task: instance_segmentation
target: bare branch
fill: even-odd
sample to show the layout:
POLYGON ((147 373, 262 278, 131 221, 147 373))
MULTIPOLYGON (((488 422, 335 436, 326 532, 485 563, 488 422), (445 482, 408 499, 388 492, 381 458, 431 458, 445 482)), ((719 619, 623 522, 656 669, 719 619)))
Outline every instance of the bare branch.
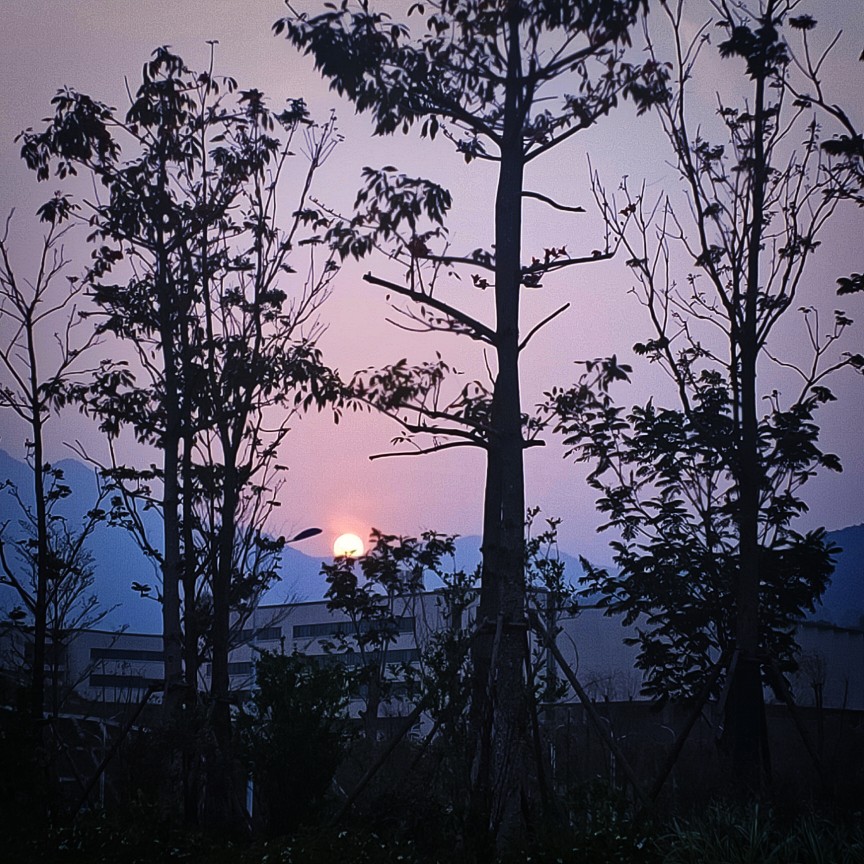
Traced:
POLYGON ((533 336, 547 324, 555 318, 569 309, 571 304, 568 302, 543 319, 533 327, 520 343, 517 349, 521 352, 526 347, 533 336))
POLYGON ((490 328, 463 312, 442 301, 421 292, 367 273, 363 278, 366 282, 386 288, 417 302, 434 308, 457 321, 473 331, 472 338, 495 345, 496 335, 490 328))
POLYGON ((532 198, 543 202, 556 209, 567 212, 583 213, 586 212, 584 207, 580 206, 569 206, 560 204, 547 196, 537 192, 524 190, 522 193, 522 198, 532 198))
POLYGON ((455 442, 447 442, 425 448, 421 448, 411 451, 397 451, 386 453, 373 454, 368 457, 370 461, 386 458, 405 456, 416 456, 429 454, 459 447, 477 447, 485 450, 485 445, 478 441, 457 441, 455 442))

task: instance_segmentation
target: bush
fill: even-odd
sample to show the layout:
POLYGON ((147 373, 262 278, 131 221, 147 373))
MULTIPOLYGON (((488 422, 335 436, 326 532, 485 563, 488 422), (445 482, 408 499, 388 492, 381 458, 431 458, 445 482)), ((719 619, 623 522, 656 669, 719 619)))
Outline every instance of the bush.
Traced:
POLYGON ((310 659, 299 654, 285 655, 264 652, 256 665, 256 689, 251 706, 239 721, 244 747, 254 782, 254 823, 272 836, 288 833, 309 820, 320 808, 342 755, 346 738, 347 681, 341 667, 319 667, 310 659))
POLYGON ((712 805, 703 813, 686 822, 674 821, 672 830, 659 841, 664 849, 663 864, 862 864, 864 860, 864 832, 859 818, 851 822, 833 820, 813 814, 807 814, 787 824, 776 818, 770 809, 757 805, 746 807, 712 805))
POLYGON ((13 838, 35 833, 44 829, 50 809, 50 793, 46 765, 46 754, 38 739, 41 730, 35 730, 31 719, 22 707, 9 710, 0 710, 0 812, 13 838))

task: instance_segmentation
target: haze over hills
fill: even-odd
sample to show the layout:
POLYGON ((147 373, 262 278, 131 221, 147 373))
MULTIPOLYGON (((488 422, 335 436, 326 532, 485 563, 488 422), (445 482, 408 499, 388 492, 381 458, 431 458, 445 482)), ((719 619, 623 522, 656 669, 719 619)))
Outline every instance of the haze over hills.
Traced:
MULTIPOLYGON (((159 604, 151 599, 142 599, 131 587, 133 582, 155 585, 157 575, 153 565, 142 553, 130 535, 120 528, 101 525, 95 529, 90 545, 94 559, 95 591, 105 608, 114 607, 101 626, 110 629, 126 626, 132 632, 159 632, 161 625, 159 604)), ((828 533, 829 538, 842 549, 832 581, 811 618, 847 628, 864 628, 864 523, 828 533)), ((332 559, 307 555, 289 545, 283 552, 281 578, 264 596, 265 603, 321 600, 327 585, 320 572, 321 564, 332 559)), ((57 512, 74 525, 96 501, 97 485, 93 471, 72 458, 55 463, 64 471, 64 480, 73 490, 73 494, 59 504, 57 512)), ((19 487, 25 501, 32 501, 30 469, 0 449, 0 484, 7 480, 19 487)), ((455 567, 473 573, 480 561, 480 538, 468 536, 456 539, 455 567)), ((20 536, 20 509, 8 489, 0 490, 0 525, 6 525, 7 537, 20 536)), ((569 581, 576 582, 583 573, 577 557, 562 551, 560 555, 569 581)), ((7 586, 0 586, 0 610, 11 610, 16 604, 15 592, 7 586)), ((159 518, 154 512, 149 517, 153 531, 158 532, 159 518)))

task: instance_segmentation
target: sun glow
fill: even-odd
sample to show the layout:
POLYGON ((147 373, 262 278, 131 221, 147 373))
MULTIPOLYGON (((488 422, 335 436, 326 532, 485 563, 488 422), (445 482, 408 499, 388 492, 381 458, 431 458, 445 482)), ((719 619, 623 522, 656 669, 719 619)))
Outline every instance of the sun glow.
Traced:
POLYGON ((333 545, 333 552, 335 557, 348 557, 355 558, 363 555, 365 549, 363 541, 359 536, 351 533, 347 533, 339 536, 335 541, 333 545))

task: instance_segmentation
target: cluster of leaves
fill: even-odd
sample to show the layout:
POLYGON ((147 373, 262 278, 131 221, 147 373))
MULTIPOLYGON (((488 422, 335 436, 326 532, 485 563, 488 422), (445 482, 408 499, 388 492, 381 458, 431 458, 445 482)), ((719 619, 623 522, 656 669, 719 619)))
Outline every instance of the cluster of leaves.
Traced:
MULTIPOLYGON (((714 804, 666 824, 636 823, 622 804, 597 782, 577 791, 568 807, 572 818, 568 828, 542 834, 524 848, 506 850, 495 860, 505 864, 541 861, 576 862, 588 859, 596 864, 714 864, 736 862, 782 862, 786 864, 853 864, 861 859, 864 837, 860 816, 846 818, 806 812, 793 815, 774 813, 763 805, 714 804)), ((239 844, 194 833, 171 831, 152 809, 141 806, 117 820, 98 813, 74 825, 34 836, 13 831, 11 849, 30 862, 111 862, 115 864, 179 861, 207 864, 327 864, 338 859, 363 864, 431 864, 462 859, 453 856, 458 837, 428 829, 425 837, 407 838, 373 830, 359 823, 340 829, 310 826, 285 837, 251 844, 239 844)))
MULTIPOLYGON (((315 16, 300 12, 276 22, 273 29, 310 56, 332 87, 374 118, 376 134, 386 134, 421 123, 421 137, 444 134, 467 159, 499 160, 507 139, 512 146, 513 134, 504 125, 516 119, 524 162, 530 161, 613 110, 620 96, 633 98, 641 111, 665 97, 665 68, 653 62, 642 67, 623 61, 623 49, 629 45, 629 31, 645 4, 642 0, 615 0, 599 7, 592 2, 507 3, 488 0, 453 0, 412 4, 407 17, 418 16, 422 25, 414 31, 387 12, 344 1, 315 16), (506 120, 504 91, 508 85, 521 93, 519 115, 506 120), (565 74, 579 83, 576 92, 551 92, 551 84, 565 74), (509 68, 514 50, 526 57, 524 68, 509 68), (548 43, 559 42, 559 49, 547 52, 548 43)), ((446 235, 443 222, 451 201, 449 192, 427 180, 408 177, 391 167, 364 170, 365 185, 358 194, 354 218, 335 221, 329 232, 343 256, 362 257, 377 246, 407 265, 412 290, 420 287, 421 264, 430 265, 425 292, 429 293, 442 263, 477 264, 491 270, 492 254, 484 249, 462 257, 431 254, 430 240, 446 235), (419 229, 421 216, 430 226, 419 229)), ((539 287, 539 273, 525 272, 525 285, 539 287)), ((488 280, 475 274, 475 284, 486 288, 488 280)))
POLYGON ((387 134, 422 121, 421 135, 433 137, 439 132, 455 135, 437 119, 444 116, 465 133, 457 142, 467 161, 488 156, 483 138, 499 144, 503 133, 503 111, 498 96, 507 74, 507 49, 501 39, 511 22, 522 26, 528 55, 538 55, 538 47, 550 33, 582 34, 590 49, 564 51, 548 64, 537 63, 525 70, 526 79, 537 88, 567 69, 579 83, 578 92, 561 98, 562 111, 545 108, 524 121, 523 136, 539 149, 546 149, 575 128, 589 126, 615 106, 619 91, 647 100, 657 97, 653 89, 640 90, 641 69, 617 63, 619 47, 629 44, 629 31, 645 3, 641 0, 612 0, 601 5, 588 1, 503 2, 499 0, 447 0, 413 4, 410 11, 425 20, 426 33, 412 42, 410 29, 385 12, 371 10, 364 4, 354 10, 346 0, 315 16, 298 15, 277 21, 273 30, 313 57, 317 67, 339 93, 347 96, 362 111, 369 111, 374 117, 376 134, 387 134), (607 65, 606 74, 590 77, 591 62, 607 65))
POLYGON ((740 620, 759 620, 759 650, 766 669, 787 671, 795 666, 794 626, 828 584, 835 551, 820 530, 802 535, 791 529, 794 518, 806 510, 800 488, 818 469, 839 470, 837 457, 820 449, 815 415, 821 405, 834 399, 824 380, 844 367, 861 369, 858 355, 835 356, 837 342, 852 320, 839 309, 826 329, 813 307, 802 307, 809 360, 780 358, 767 346, 775 326, 795 300, 805 268, 819 244, 819 232, 836 209, 835 178, 820 149, 819 126, 802 114, 809 106, 785 100, 791 55, 782 33, 789 4, 768 5, 758 13, 723 14, 717 24, 725 30, 720 56, 742 59, 754 95, 738 107, 724 100, 717 109, 723 141, 712 140, 686 116, 686 92, 701 51, 709 42, 706 28, 684 37, 683 4, 662 7, 679 47, 669 96, 657 109, 684 185, 690 226, 666 194, 651 206, 622 183, 623 205, 595 184, 596 197, 614 234, 625 248, 651 331, 633 350, 666 372, 679 398, 672 408, 650 402, 627 410, 610 398, 610 384, 627 378, 631 369, 612 360, 589 363, 581 380, 569 390, 551 392, 547 403, 574 457, 593 466, 587 480, 600 494, 597 504, 612 532, 617 574, 586 567, 586 590, 603 592, 607 606, 637 628, 640 667, 645 671, 645 692, 658 698, 696 695, 720 659, 727 663, 737 643, 740 620), (769 359, 799 379, 791 394, 757 392, 757 358, 769 359), (757 583, 758 610, 739 610, 740 587, 757 583), (798 152, 783 144, 799 122, 806 128, 798 152), (674 278, 680 256, 694 263, 684 280, 674 278), (745 537, 756 546, 752 555, 741 555, 745 537))
MULTIPOLYGON (((138 365, 115 359, 102 361, 89 379, 64 394, 95 415, 110 438, 131 427, 138 440, 164 450, 169 463, 136 468, 114 464, 102 466, 112 491, 110 520, 131 530, 144 551, 164 570, 174 544, 149 538, 140 511, 157 507, 172 522, 159 493, 177 481, 181 503, 182 558, 187 624, 205 623, 216 589, 210 582, 214 571, 227 572, 228 604, 243 614, 275 577, 281 543, 264 534, 264 523, 277 502, 280 466, 274 461, 292 415, 339 401, 343 388, 317 349, 317 312, 337 268, 337 256, 320 235, 330 220, 310 199, 311 178, 339 140, 332 117, 323 127, 312 123, 303 100, 290 99, 282 110, 271 109, 260 90, 238 90, 236 81, 211 71, 195 72, 165 46, 144 65, 142 80, 125 115, 67 87, 53 101, 54 115, 43 130, 22 132, 22 156, 40 179, 88 170, 107 192, 103 201, 88 202, 93 258, 86 280, 96 311, 83 313, 94 319, 94 331, 131 342, 138 348, 138 365), (283 226, 276 222, 277 192, 299 137, 309 163, 299 176, 296 210, 283 226), (301 247, 309 254, 307 274, 300 276, 290 262, 301 247), (177 470, 171 451, 182 454, 182 478, 165 476, 177 470), (235 535, 226 554, 225 531, 235 535), (284 419, 272 425, 273 409, 284 419)), ((68 213, 68 201, 55 199, 44 218, 68 213)))
MULTIPOLYGON (((277 176, 296 130, 312 125, 304 104, 296 99, 280 114, 270 110, 258 90, 239 91, 234 105, 221 104, 220 85, 230 94, 237 90, 235 81, 192 72, 166 48, 159 48, 144 69, 144 80, 125 116, 70 89, 54 98, 55 116, 45 131, 22 133, 22 156, 44 179, 53 161, 59 177, 79 166, 91 170, 108 190, 108 201, 93 208, 91 240, 98 241, 88 278, 100 313, 95 329, 146 345, 165 341, 166 324, 177 334, 178 352, 183 334, 194 354, 176 370, 188 395, 196 400, 187 410, 201 415, 197 425, 204 426, 217 410, 238 415, 251 388, 267 403, 320 404, 333 394, 334 383, 326 377, 319 354, 309 339, 292 340, 299 323, 309 319, 308 299, 298 307, 276 283, 277 275, 295 273, 286 260, 295 244, 319 245, 322 238, 296 236, 300 226, 327 220, 301 200, 294 224, 280 232, 269 219, 276 181, 264 181, 265 168, 277 176), (125 284, 106 279, 125 258, 137 255, 150 262, 125 284), (122 134, 150 157, 122 163, 122 134), (250 338, 265 325, 283 336, 263 349, 250 338), (168 280, 174 289, 169 298, 156 282, 168 280)), ((105 362, 91 385, 75 395, 101 415, 106 432, 116 434, 121 420, 132 425, 141 441, 158 443, 166 422, 157 380, 149 390, 138 385, 124 362, 105 362)), ((317 160, 325 158, 329 143, 322 152, 309 153, 317 160)), ((332 259, 325 261, 325 272, 336 268, 332 259)))
POLYGON ((406 677, 412 682, 414 691, 428 694, 429 713, 435 723, 436 731, 442 731, 446 741, 457 742, 464 734, 467 708, 471 684, 471 667, 469 657, 472 623, 467 611, 477 600, 479 572, 469 573, 459 570, 438 568, 434 572, 443 584, 436 591, 439 616, 446 626, 432 629, 427 635, 422 648, 419 671, 410 670, 406 677))
POLYGON ((450 373, 458 375, 437 353, 434 361, 412 365, 404 358, 379 370, 370 369, 357 372, 350 383, 349 390, 355 409, 362 407, 372 408, 392 418, 402 429, 392 443, 410 443, 420 452, 426 452, 414 441, 417 435, 433 435, 432 450, 468 444, 485 446, 491 433, 492 394, 480 380, 469 381, 451 399, 443 394, 450 373), (448 437, 455 440, 444 443, 448 437))
POLYGON ((436 240, 446 238, 445 218, 452 204, 450 191, 427 179, 409 177, 390 165, 379 169, 365 167, 362 172, 364 184, 358 191, 354 205, 354 213, 350 218, 333 215, 325 236, 327 241, 343 260, 350 257, 360 260, 376 249, 404 266, 410 291, 430 295, 443 260, 433 255, 430 245, 436 240))
MULTIPOLYGON (((694 376, 692 410, 656 407, 653 402, 627 410, 613 402, 608 384, 626 373, 619 365, 594 361, 577 387, 548 394, 571 456, 592 466, 587 482, 601 494, 596 504, 607 520, 601 528, 614 530, 616 538, 611 543, 618 572, 603 571, 583 560, 585 595, 599 592, 609 614, 622 615, 625 624, 637 624, 637 636, 627 641, 639 646, 638 666, 645 671, 644 692, 656 698, 691 696, 698 692, 720 656, 727 656, 735 641, 734 595, 740 566, 737 492, 733 472, 736 449, 730 387, 719 374, 703 370, 694 376)), ((827 541, 823 529, 801 535, 790 528, 791 519, 807 508, 796 492, 818 466, 838 470, 837 458, 820 450, 812 414, 830 391, 811 393, 784 412, 778 405, 761 420, 759 434, 762 475, 760 526, 760 605, 761 649, 783 672, 795 668, 795 626, 826 587, 837 549, 827 541)))
MULTIPOLYGON (((442 234, 445 217, 453 202, 449 191, 428 179, 412 178, 400 173, 391 165, 380 169, 364 168, 362 174, 364 185, 358 192, 354 204, 355 215, 351 221, 352 227, 369 226, 374 230, 374 238, 381 243, 397 239, 417 258, 429 254, 427 244, 431 237, 442 234), (438 228, 422 233, 417 232, 423 218, 438 228), (406 232, 400 238, 400 230, 406 232)), ((358 252, 352 249, 350 253, 359 258, 358 252)), ((340 249, 344 256, 348 250, 340 249)))
MULTIPOLYGON (((379 737, 379 714, 403 715, 394 745, 410 731, 412 735, 422 730, 425 737, 419 745, 403 740, 378 777, 355 803, 362 813, 363 825, 413 837, 431 818, 437 821, 440 831, 451 830, 464 816, 467 788, 468 707, 473 673, 469 657, 474 619, 469 610, 476 600, 478 574, 456 569, 454 537, 426 531, 418 538, 389 535, 371 531, 368 552, 359 558, 339 558, 322 568, 329 584, 328 607, 347 615, 349 622, 333 626, 333 636, 321 643, 339 661, 349 658, 352 693, 365 701, 361 715, 366 743, 379 737), (434 608, 422 594, 429 583, 440 583, 433 588, 434 608), (403 645, 411 653, 395 659, 389 649, 403 645), (412 761, 407 778, 397 766, 406 757, 412 761), (424 729, 418 722, 421 716, 431 723, 424 729), (400 775, 397 782, 389 776, 392 769, 400 775)), ((437 837, 423 837, 423 845, 438 849, 437 837)))
POLYGON ((736 861, 758 861, 767 864, 816 864, 829 861, 845 864, 859 861, 864 850, 864 838, 860 823, 844 824, 842 820, 832 821, 811 813, 788 824, 769 809, 759 805, 744 807, 718 804, 709 806, 704 812, 695 814, 689 819, 674 819, 670 830, 658 837, 655 844, 664 851, 663 861, 669 864, 715 864, 736 861))
POLYGON ((572 787, 562 798, 561 805, 567 814, 569 831, 550 829, 538 838, 535 849, 526 850, 525 860, 545 860, 567 862, 590 861, 594 864, 650 864, 662 860, 656 842, 656 829, 649 818, 633 819, 631 804, 622 793, 598 778, 572 787))
MULTIPOLYGON (((464 446, 487 447, 494 436, 493 415, 493 394, 485 383, 476 379, 466 383, 451 396, 444 395, 448 377, 463 374, 450 367, 436 351, 436 360, 412 365, 404 358, 379 370, 372 368, 356 372, 347 389, 347 399, 353 409, 372 408, 389 417, 401 427, 400 433, 392 439, 392 444, 409 444, 413 449, 402 452, 419 454, 464 446), (421 446, 416 439, 422 435, 431 436, 432 440, 428 447, 421 446)), ((537 438, 547 425, 546 418, 523 412, 520 417, 525 447, 538 445, 537 438)), ((419 313, 418 320, 430 321, 434 317, 424 312, 419 313)))
POLYGON ((403 633, 403 622, 410 618, 418 594, 423 592, 426 574, 443 574, 442 560, 454 554, 454 538, 427 531, 419 539, 385 534, 373 528, 368 552, 358 558, 347 556, 336 558, 332 564, 322 564, 322 572, 328 584, 326 595, 329 609, 346 614, 351 621, 350 632, 337 632, 327 645, 330 651, 340 655, 356 651, 361 662, 357 668, 358 682, 367 693, 367 711, 378 711, 378 700, 389 698, 397 679, 404 688, 417 680, 410 663, 387 663, 387 651, 403 633))
POLYGON ((237 721, 245 752, 255 782, 256 814, 270 835, 280 835, 296 829, 318 813, 342 757, 348 734, 347 724, 348 680, 344 669, 339 666, 319 666, 310 658, 296 654, 288 655, 263 652, 256 663, 256 683, 251 704, 246 705, 237 721))

